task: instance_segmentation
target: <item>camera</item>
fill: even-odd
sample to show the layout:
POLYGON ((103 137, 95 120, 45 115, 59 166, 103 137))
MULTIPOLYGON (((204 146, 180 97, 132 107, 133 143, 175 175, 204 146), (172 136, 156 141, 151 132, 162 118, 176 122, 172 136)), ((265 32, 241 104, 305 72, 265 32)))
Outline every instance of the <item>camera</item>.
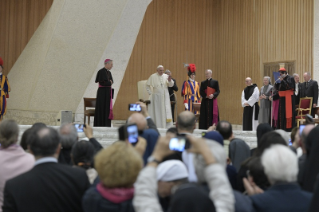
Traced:
POLYGON ((140 105, 138 104, 129 104, 129 111, 133 111, 140 112, 142 110, 140 105))
POLYGON ((118 130, 119 136, 119 140, 124 141, 127 139, 129 142, 133 144, 138 142, 138 128, 136 124, 128 124, 126 125, 122 125, 118 130))
POLYGON ((84 130, 82 129, 86 127, 86 125, 84 124, 74 124, 74 125, 77 130, 77 132, 83 132, 84 130))
POLYGON ((185 137, 175 137, 170 140, 169 145, 170 150, 175 151, 182 152, 186 149, 189 149, 190 148, 190 144, 189 140, 185 137))

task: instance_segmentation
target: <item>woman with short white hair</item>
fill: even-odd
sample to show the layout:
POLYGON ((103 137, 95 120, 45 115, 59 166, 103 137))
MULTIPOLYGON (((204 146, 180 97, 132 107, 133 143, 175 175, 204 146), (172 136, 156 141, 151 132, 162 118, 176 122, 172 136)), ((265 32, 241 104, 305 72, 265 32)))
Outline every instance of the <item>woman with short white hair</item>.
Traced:
POLYGON ((301 190, 300 186, 296 183, 297 179, 298 167, 298 159, 295 153, 294 153, 286 146, 279 144, 275 144, 269 148, 264 151, 261 157, 261 162, 264 168, 265 173, 271 185, 269 189, 263 193, 255 195, 248 191, 250 193, 253 204, 256 211, 277 211, 286 212, 297 211, 299 212, 308 211, 312 195, 311 193, 301 190))

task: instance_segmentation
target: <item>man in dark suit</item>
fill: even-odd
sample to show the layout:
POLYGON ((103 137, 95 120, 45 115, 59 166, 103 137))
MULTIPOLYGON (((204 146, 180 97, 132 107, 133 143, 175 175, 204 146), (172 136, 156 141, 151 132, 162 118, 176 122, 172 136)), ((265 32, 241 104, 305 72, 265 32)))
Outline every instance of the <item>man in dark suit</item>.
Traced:
POLYGON ((318 97, 318 85, 317 81, 311 79, 311 73, 307 72, 305 72, 303 76, 304 76, 304 78, 305 82, 302 83, 301 88, 301 94, 300 98, 307 97, 311 97, 313 98, 313 102, 311 114, 314 118, 315 114, 314 108, 317 107, 318 97))
MULTIPOLYGON (((175 110, 176 100, 175 98, 174 91, 177 92, 178 90, 177 83, 176 85, 176 80, 172 78, 172 79, 174 82, 174 83, 173 87, 168 87, 168 89, 170 97, 170 101, 173 102, 175 102, 171 104, 171 108, 173 120, 174 123, 175 121, 175 114, 174 116, 175 112, 174 114, 175 110)), ((165 73, 166 74, 170 76, 171 76, 171 72, 168 70, 166 70, 165 73)))
POLYGON ((33 131, 33 138, 30 139, 29 148, 30 152, 34 155, 36 161, 33 168, 29 171, 10 180, 6 183, 4 191, 4 197, 3 212, 11 211, 36 212, 50 212, 63 211, 67 212, 76 211, 82 211, 81 202, 83 195, 90 185, 86 173, 83 169, 70 167, 70 166, 57 163, 57 159, 61 149, 60 138, 57 131, 51 128, 46 127, 33 131))
POLYGON ((207 80, 201 82, 200 90, 200 94, 202 98, 200 111, 199 128, 200 129, 207 129, 214 124, 217 124, 219 120, 218 108, 217 103, 217 98, 220 92, 219 87, 218 81, 213 79, 212 78, 212 70, 209 69, 205 71, 205 75, 207 79, 207 80), (215 91, 213 94, 207 95, 207 88, 209 87, 215 89, 215 91))

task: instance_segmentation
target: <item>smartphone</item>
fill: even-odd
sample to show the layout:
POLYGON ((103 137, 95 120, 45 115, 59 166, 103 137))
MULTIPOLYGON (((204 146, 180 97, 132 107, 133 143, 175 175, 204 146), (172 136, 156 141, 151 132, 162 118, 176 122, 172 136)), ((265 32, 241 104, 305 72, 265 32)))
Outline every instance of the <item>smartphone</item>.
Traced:
POLYGON ((138 142, 138 128, 136 124, 129 124, 127 125, 122 125, 118 130, 119 136, 119 140, 124 141, 125 141, 127 138, 129 142, 133 144, 138 142))
POLYGON ((141 106, 138 104, 129 104, 129 111, 135 111, 140 112, 141 110, 141 106))
POLYGON ((190 146, 190 144, 187 138, 185 137, 175 137, 170 140, 169 145, 170 150, 174 151, 183 152, 184 150, 189 148, 190 146))
POLYGON ((300 125, 299 128, 299 132, 301 136, 303 130, 305 126, 306 125, 300 125))
POLYGON ((85 124, 74 124, 74 125, 77 130, 77 132, 83 132, 84 131, 83 128, 86 127, 85 124))

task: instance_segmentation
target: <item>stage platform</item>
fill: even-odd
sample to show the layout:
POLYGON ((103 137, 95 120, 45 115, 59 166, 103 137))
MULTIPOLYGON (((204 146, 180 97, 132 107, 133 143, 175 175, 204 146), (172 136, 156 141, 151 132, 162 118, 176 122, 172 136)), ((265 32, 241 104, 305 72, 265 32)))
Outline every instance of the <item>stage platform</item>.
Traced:
MULTIPOLYGON (((94 137, 105 147, 109 146, 110 145, 114 142, 118 140, 118 126, 122 125, 125 122, 121 121, 114 121, 113 125, 114 126, 109 128, 107 127, 94 127, 93 130, 94 137)), ((236 126, 233 127, 234 136, 243 140, 251 147, 249 148, 253 148, 257 146, 257 142, 256 133, 255 131, 244 131, 236 130, 236 126)), ((22 135, 25 130, 31 127, 31 125, 19 125, 20 131, 19 140, 19 142, 22 135)), ((206 130, 202 130, 196 129, 193 134, 197 137, 201 137, 201 133, 206 130)), ((159 131, 163 137, 166 133, 166 129, 159 129, 159 131)), ((79 139, 86 139, 84 133, 79 133, 79 139)), ((59 127, 57 126, 52 126, 52 127, 57 129, 59 127)))

